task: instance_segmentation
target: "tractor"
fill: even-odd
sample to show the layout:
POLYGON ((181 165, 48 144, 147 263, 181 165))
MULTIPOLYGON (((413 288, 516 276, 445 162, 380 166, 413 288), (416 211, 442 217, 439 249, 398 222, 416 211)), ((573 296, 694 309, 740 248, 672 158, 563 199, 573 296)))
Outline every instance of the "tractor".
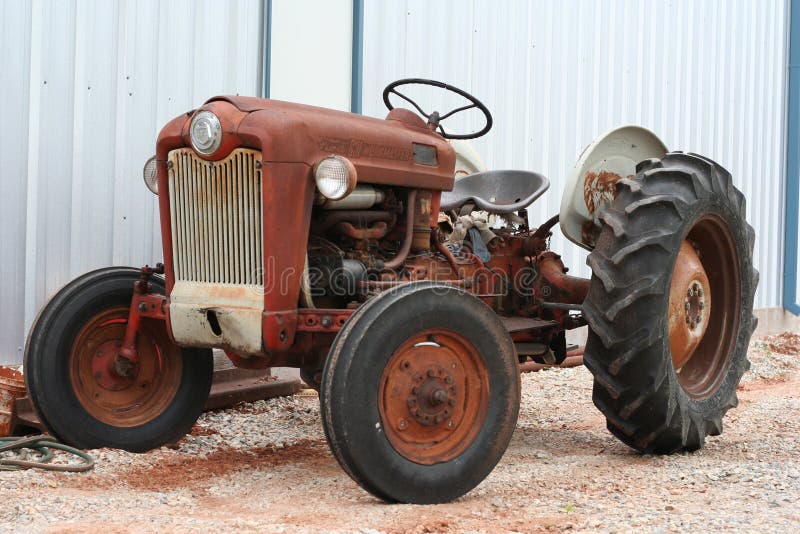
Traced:
POLYGON ((520 364, 531 361, 557 366, 567 355, 566 331, 587 326, 584 362, 594 379, 593 400, 614 436, 642 453, 666 454, 699 449, 707 436, 721 434, 723 415, 737 404, 736 387, 749 365, 746 348, 757 321, 751 312, 758 276, 752 264, 754 232, 745 219, 745 199, 723 166, 696 154, 669 151, 651 131, 626 126, 601 137, 583 152, 563 193, 560 213, 539 225, 529 225, 526 209, 549 188, 548 178, 530 171, 481 170, 465 141, 488 133, 493 119, 485 105, 467 92, 438 81, 405 78, 387 85, 382 97, 389 110, 385 119, 257 97, 219 96, 167 123, 158 136, 155 155, 144 167, 145 184, 158 198, 164 263, 141 268, 115 267, 92 271, 70 282, 47 303, 31 328, 24 358, 28 391, 45 427, 64 442, 83 448, 112 447, 141 452, 178 440, 189 431, 203 409, 212 379, 213 349, 224 351, 235 365, 242 368, 295 367, 319 393, 322 423, 331 451, 344 470, 365 490, 388 502, 441 503, 466 495, 490 473, 504 454, 516 425, 521 395, 520 364), (567 238, 587 250, 591 280, 572 276, 549 242, 557 225, 567 238), (447 112, 427 111, 407 94, 409 86, 458 94, 466 103, 447 112), (467 109, 483 116, 481 130, 455 135, 442 124, 467 109))

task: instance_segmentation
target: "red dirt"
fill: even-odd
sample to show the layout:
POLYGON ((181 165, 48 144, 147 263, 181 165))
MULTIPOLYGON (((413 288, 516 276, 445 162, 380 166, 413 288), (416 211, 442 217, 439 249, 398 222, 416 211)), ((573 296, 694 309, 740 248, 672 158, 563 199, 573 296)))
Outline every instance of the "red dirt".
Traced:
POLYGON ((788 355, 796 355, 800 356, 800 334, 796 334, 791 332, 785 332, 775 336, 770 336, 766 338, 767 345, 771 351, 788 355))
POLYGON ((290 463, 303 462, 308 464, 315 458, 331 456, 324 442, 307 441, 281 448, 267 447, 248 450, 226 449, 218 450, 204 457, 180 458, 152 466, 134 469, 125 473, 125 484, 132 488, 155 491, 184 487, 194 487, 208 479, 248 469, 260 469, 290 463))
POLYGON ((189 433, 193 436, 203 436, 219 434, 219 432, 215 429, 198 425, 194 425, 189 433))

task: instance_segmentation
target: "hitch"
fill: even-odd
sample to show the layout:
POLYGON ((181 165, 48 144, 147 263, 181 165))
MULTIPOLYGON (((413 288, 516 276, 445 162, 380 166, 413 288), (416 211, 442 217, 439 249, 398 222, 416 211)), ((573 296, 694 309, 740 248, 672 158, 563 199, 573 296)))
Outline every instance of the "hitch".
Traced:
POLYGON ((136 347, 136 343, 140 326, 141 318, 146 317, 162 320, 166 320, 166 296, 152 293, 150 280, 154 274, 164 274, 164 265, 160 262, 154 267, 146 266, 141 268, 141 274, 139 279, 134 285, 134 292, 129 313, 124 340, 119 352, 114 361, 114 370, 119 376, 126 377, 131 376, 138 362, 138 353, 136 347))

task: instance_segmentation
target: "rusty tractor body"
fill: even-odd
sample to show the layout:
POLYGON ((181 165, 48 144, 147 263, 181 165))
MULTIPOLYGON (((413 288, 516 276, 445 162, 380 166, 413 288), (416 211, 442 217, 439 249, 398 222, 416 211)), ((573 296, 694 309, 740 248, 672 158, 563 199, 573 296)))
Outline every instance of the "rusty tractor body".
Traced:
POLYGON ((699 448, 705 435, 722 429, 719 420, 731 401, 726 381, 738 381, 746 361, 739 334, 752 332, 752 231, 742 217, 743 202, 726 172, 708 159, 669 153, 653 134, 638 128, 618 129, 583 153, 557 216, 530 228, 525 209, 550 186, 545 176, 525 171, 459 171, 455 162, 480 160, 448 139, 477 137, 493 125, 489 111, 473 96, 440 82, 412 79, 392 83, 383 94, 390 111, 384 120, 309 106, 249 97, 217 97, 166 124, 158 137, 155 156, 145 168, 145 180, 158 197, 165 259, 153 269, 96 271, 68 285, 48 306, 33 329, 26 356, 28 387, 45 424, 57 435, 82 447, 112 446, 142 451, 182 435, 199 415, 199 400, 207 391, 209 349, 222 349, 239 368, 299 367, 306 382, 320 391, 323 424, 336 459, 367 491, 392 502, 442 502, 466 493, 491 471, 511 439, 519 403, 519 364, 559 365, 568 357, 565 331, 590 325, 585 362, 595 376, 595 402, 608 418, 610 431, 634 448, 652 453, 699 448), (549 239, 558 223, 570 239, 591 251, 592 280, 570 276, 559 255, 549 249, 549 239), (426 112, 397 89, 409 83, 455 92, 469 102, 449 113, 426 112), (440 122, 471 107, 483 112, 487 125, 479 132, 463 136, 447 134, 440 122), (391 94, 408 101, 422 116, 389 103, 391 94), (46 390, 60 380, 58 395, 46 390))

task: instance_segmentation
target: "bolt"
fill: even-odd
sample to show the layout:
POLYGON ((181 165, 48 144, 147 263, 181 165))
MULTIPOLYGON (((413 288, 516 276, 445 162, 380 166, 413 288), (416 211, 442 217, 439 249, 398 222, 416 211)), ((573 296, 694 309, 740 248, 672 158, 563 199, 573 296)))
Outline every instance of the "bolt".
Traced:
POLYGON ((146 313, 148 308, 146 303, 140 303, 138 308, 140 312, 144 313, 145 311, 146 313))
POLYGON ((690 324, 690 328, 693 329, 695 328, 697 324, 696 320, 693 319, 690 324))
POLYGON ((699 304, 699 308, 700 310, 704 310, 705 308, 705 304, 702 300, 699 304))
POLYGON ((696 319, 696 323, 699 324, 702 320, 702 316, 698 316, 696 319))
POLYGON ((454 427, 454 423, 451 419, 451 421, 448 421, 447 426, 450 430, 451 429, 454 427))
POLYGON ((328 315, 324 315, 321 319, 320 323, 323 327, 327 328, 331 326, 333 322, 332 317, 328 315))
POLYGON ((452 363, 451 366, 454 370, 456 367, 456 363, 452 363))
POLYGON ((400 419, 398 423, 398 427, 401 431, 406 429, 407 427, 407 421, 404 419, 400 419))
POLYGON ((435 418, 435 423, 438 424, 442 422, 442 416, 440 415, 436 415, 435 418))
POLYGON ((433 392, 432 396, 432 404, 436 405, 445 403, 448 399, 447 392, 442 389, 438 389, 433 392))
POLYGON ((447 384, 451 384, 453 383, 453 379, 452 377, 448 375, 445 379, 445 381, 447 384))
POLYGON ((456 402, 455 399, 451 399, 453 398, 449 399, 448 404, 449 402, 450 406, 455 406, 456 402))
POLYGON ((690 304, 687 300, 685 303, 685 310, 688 312, 690 309, 690 304))

